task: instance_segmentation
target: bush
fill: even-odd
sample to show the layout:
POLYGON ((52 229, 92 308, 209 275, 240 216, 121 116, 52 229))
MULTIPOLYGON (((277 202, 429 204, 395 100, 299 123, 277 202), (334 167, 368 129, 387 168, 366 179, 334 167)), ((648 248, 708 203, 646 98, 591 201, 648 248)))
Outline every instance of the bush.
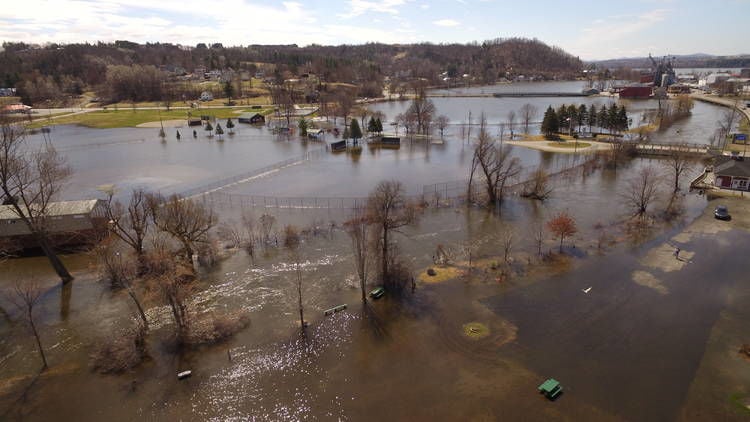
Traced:
POLYGON ((185 342, 192 345, 214 344, 227 339, 250 324, 250 319, 248 314, 243 312, 214 316, 198 321, 191 326, 189 335, 185 342))
POLYGON ((108 336, 92 355, 92 365, 94 370, 101 373, 121 373, 139 364, 145 356, 145 337, 146 331, 144 326, 140 323, 135 326, 127 329, 117 335, 112 336, 108 336))

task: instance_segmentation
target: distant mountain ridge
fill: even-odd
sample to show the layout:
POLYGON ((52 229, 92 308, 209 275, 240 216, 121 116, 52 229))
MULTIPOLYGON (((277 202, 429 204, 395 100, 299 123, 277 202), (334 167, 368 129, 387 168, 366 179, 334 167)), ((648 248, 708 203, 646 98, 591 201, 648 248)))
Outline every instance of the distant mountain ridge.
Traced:
MULTIPOLYGON (((702 53, 696 53, 685 55, 667 55, 674 58, 674 66, 678 68, 733 68, 750 67, 750 54, 729 55, 721 56, 702 53)), ((594 65, 598 67, 615 68, 623 67, 632 68, 649 68, 652 64, 648 57, 632 57, 628 58, 620 58, 586 62, 589 65, 594 65)), ((664 56, 654 55, 653 57, 658 61, 664 56)))

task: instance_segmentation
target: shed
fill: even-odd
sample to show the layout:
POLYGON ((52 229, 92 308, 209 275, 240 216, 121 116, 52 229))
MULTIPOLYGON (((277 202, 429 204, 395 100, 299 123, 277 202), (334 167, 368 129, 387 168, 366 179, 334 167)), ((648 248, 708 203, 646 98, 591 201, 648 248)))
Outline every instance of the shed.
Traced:
MULTIPOLYGON (((106 213, 103 201, 95 199, 75 201, 64 201, 51 203, 48 207, 46 226, 47 232, 51 235, 53 243, 58 245, 79 243, 106 228, 106 213)), ((22 219, 18 217, 12 205, 0 205, 0 238, 8 239, 19 242, 23 248, 36 246, 31 236, 31 232, 22 219)))
POLYGON ((242 123, 251 124, 265 124, 265 116, 259 113, 243 113, 238 117, 238 122, 242 123))
POLYGON ((715 186, 722 189, 745 191, 750 191, 750 161, 743 160, 743 157, 735 157, 721 156, 716 159, 714 166, 715 180, 715 186))
POLYGON ((338 152, 345 151, 347 148, 347 143, 345 139, 341 141, 331 143, 331 150, 334 152, 338 152))

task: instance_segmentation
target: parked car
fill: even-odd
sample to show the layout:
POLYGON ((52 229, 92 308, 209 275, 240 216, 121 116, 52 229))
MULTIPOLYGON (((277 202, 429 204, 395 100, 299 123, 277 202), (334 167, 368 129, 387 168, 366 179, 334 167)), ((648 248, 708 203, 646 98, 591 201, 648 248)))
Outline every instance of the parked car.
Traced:
POLYGON ((720 205, 715 208, 714 215, 716 219, 725 220, 729 220, 731 219, 731 215, 729 214, 727 206, 723 205, 720 205))

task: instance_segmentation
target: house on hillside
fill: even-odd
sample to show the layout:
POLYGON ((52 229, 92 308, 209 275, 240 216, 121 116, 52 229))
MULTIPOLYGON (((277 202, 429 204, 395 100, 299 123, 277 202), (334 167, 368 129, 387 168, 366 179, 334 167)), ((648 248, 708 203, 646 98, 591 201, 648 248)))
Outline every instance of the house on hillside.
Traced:
POLYGON ((714 184, 717 188, 744 191, 750 191, 750 161, 745 160, 741 157, 719 156, 716 160, 714 166, 715 182, 714 184))
MULTIPOLYGON (((56 202, 49 204, 46 225, 46 229, 50 236, 52 243, 57 246, 71 245, 87 243, 107 229, 107 221, 104 201, 93 199, 89 200, 56 202)), ((8 241, 21 249, 34 248, 36 244, 27 225, 18 217, 12 205, 0 205, 0 240, 8 241)))
POLYGON ((200 95, 200 98, 199 96, 200 101, 212 101, 214 97, 213 96, 211 92, 207 91, 203 91, 200 95))
POLYGON ((259 113, 242 113, 238 118, 238 122, 242 123, 253 124, 265 124, 265 116, 259 113))

